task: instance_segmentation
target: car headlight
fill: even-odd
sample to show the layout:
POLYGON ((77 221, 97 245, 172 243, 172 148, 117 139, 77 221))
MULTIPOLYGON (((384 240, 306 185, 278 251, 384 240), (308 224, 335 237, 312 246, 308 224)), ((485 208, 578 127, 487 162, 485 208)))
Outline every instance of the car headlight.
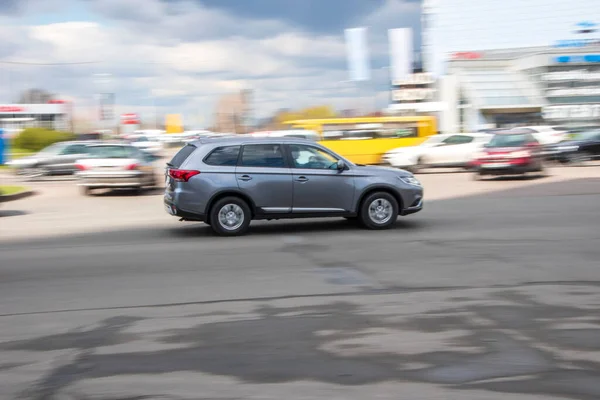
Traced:
POLYGON ((419 180, 417 179, 413 176, 399 176, 399 179, 403 182, 407 184, 420 187, 422 186, 419 180))

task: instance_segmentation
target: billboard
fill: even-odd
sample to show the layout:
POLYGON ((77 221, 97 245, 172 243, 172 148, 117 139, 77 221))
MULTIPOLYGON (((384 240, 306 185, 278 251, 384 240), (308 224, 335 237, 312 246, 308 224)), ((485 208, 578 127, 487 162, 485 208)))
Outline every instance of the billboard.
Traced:
POLYGON ((368 81, 371 77, 370 64, 367 37, 367 28, 356 28, 346 29, 345 33, 349 78, 352 81, 368 81))
POLYGON ((391 77, 393 81, 404 81, 413 73, 413 34, 411 28, 401 28, 399 29, 390 29, 388 32, 390 52, 390 58, 391 77))
POLYGON ((166 124, 166 133, 171 134, 184 132, 184 126, 183 128, 182 118, 180 114, 168 114, 166 117, 165 126, 166 124))

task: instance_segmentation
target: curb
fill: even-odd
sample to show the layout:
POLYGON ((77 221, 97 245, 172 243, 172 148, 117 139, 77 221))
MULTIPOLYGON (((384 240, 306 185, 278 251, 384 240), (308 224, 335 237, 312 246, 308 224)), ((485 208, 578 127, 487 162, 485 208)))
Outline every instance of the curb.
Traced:
POLYGON ((25 190, 27 191, 24 191, 9 195, 0 195, 0 203, 19 200, 25 198, 29 197, 35 194, 37 192, 29 190, 25 190))

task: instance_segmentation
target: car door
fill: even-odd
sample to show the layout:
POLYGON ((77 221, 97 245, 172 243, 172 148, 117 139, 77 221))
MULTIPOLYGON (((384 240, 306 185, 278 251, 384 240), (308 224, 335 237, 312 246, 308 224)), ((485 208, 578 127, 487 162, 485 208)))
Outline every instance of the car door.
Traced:
POLYGON ((46 162, 46 168, 53 173, 59 174, 70 173, 74 172, 75 168, 75 161, 79 158, 82 145, 74 144, 70 144, 65 146, 54 156, 46 162))
POLYGON ((424 153, 421 157, 424 164, 429 165, 444 165, 451 164, 456 158, 456 153, 460 150, 456 148, 461 144, 460 137, 464 135, 452 135, 444 139, 441 143, 434 147, 426 149, 424 153))
POLYGON ((351 170, 338 171, 337 167, 338 158, 332 153, 320 147, 309 144, 288 144, 287 147, 291 162, 293 181, 293 213, 328 213, 343 212, 352 210, 354 202, 354 177, 351 170))
POLYGON ((272 142, 274 143, 247 144, 243 145, 241 155, 235 172, 239 189, 253 201, 255 206, 260 209, 266 214, 287 213, 291 212, 293 195, 292 174, 285 157, 282 143, 272 142))

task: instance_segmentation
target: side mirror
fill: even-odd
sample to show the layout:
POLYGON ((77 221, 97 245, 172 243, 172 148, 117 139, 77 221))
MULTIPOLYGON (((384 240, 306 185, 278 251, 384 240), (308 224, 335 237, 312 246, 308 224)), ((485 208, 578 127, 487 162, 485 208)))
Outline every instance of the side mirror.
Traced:
POLYGON ((346 170, 348 168, 346 164, 343 160, 338 160, 336 166, 337 170, 340 171, 346 170))

